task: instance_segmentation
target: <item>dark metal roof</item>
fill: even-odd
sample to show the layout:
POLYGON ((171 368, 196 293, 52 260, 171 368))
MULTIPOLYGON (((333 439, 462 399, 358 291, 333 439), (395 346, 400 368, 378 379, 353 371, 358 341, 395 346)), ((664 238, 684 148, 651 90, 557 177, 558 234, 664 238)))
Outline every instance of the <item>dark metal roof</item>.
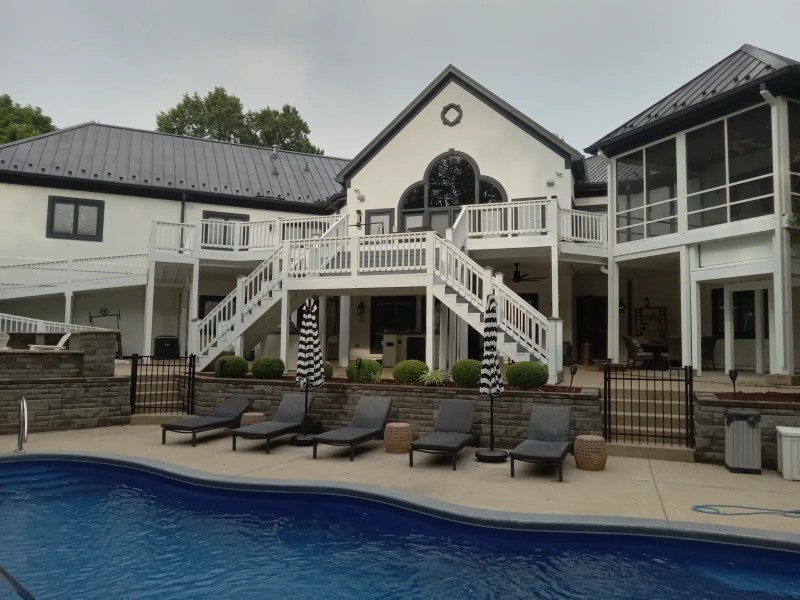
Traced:
POLYGON ((94 182, 111 186, 121 194, 126 187, 162 192, 166 190, 226 197, 272 200, 310 205, 325 202, 342 189, 335 176, 350 162, 344 159, 256 147, 92 123, 87 123, 0 146, 0 175, 18 174, 22 176, 47 178, 55 186, 58 182, 94 182))
POLYGON ((691 111, 698 110, 701 105, 707 105, 721 98, 728 98, 745 88, 750 89, 783 69, 796 68, 800 63, 796 61, 751 45, 745 44, 739 49, 599 140, 585 150, 593 155, 601 149, 606 150, 615 144, 621 143, 624 138, 631 138, 648 130, 654 129, 656 125, 674 121, 691 111))
POLYGON ((337 180, 346 184, 361 168, 364 164, 382 148, 442 89, 451 81, 455 81, 463 88, 551 148, 563 156, 578 169, 582 170, 582 153, 565 142, 560 138, 540 125, 452 65, 449 65, 382 131, 338 174, 337 180))

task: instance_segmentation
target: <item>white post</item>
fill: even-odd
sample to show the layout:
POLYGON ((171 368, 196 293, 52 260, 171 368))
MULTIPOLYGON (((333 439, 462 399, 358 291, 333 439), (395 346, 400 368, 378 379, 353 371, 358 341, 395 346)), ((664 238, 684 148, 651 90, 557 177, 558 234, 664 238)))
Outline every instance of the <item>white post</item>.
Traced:
POLYGON ((434 272, 435 254, 435 243, 434 238, 436 235, 433 231, 426 234, 425 249, 426 273, 432 276, 434 272))
MULTIPOLYGON (((610 256, 607 279, 608 289, 608 338, 607 342, 608 346, 608 355, 612 362, 618 363, 620 360, 619 344, 620 332, 620 322, 619 305, 620 301, 619 292, 619 268, 617 262, 610 256)), ((627 310, 633 310, 633 307, 627 307, 627 310)))
POLYGON ((435 323, 434 316, 435 304, 432 287, 430 285, 426 287, 425 322, 425 329, 426 333, 425 340, 425 360, 426 364, 430 369, 434 369, 434 361, 435 323))
MULTIPOLYGON (((690 363, 694 368, 698 376, 702 374, 702 327, 701 304, 700 294, 701 290, 700 283, 691 278, 690 291, 690 310, 692 317, 692 343, 691 348, 690 363)), ((689 249, 690 279, 699 266, 699 258, 697 246, 691 246, 689 249)))
POLYGON ((726 284, 723 288, 723 294, 724 310, 723 314, 724 320, 724 339, 725 371, 728 372, 734 368, 734 351, 732 303, 732 292, 726 284))
POLYGON ((199 322, 199 284, 200 272, 199 259, 194 259, 192 263, 190 289, 188 304, 188 315, 189 321, 187 337, 187 354, 195 354, 199 353, 199 341, 197 337, 197 325, 199 322))
POLYGON ((764 338, 763 323, 763 289, 755 289, 754 294, 755 306, 754 304, 755 320, 755 366, 757 374, 763 374, 764 370, 763 365, 763 342, 764 338))
POLYGON ((279 292, 281 305, 280 308, 281 312, 280 329, 280 341, 279 356, 286 366, 288 363, 288 357, 290 333, 290 318, 289 293, 286 289, 279 292))
POLYGON ((340 296, 339 340, 339 366, 345 368, 349 365, 350 344, 350 308, 351 300, 350 296, 340 296))
POLYGON ((450 365, 449 362, 449 355, 448 351, 449 345, 448 324, 449 316, 449 310, 442 302, 440 305, 440 318, 439 341, 439 352, 438 369, 448 369, 450 365))
POLYGON ((774 308, 775 296, 775 291, 770 287, 768 290, 768 315, 769 341, 768 345, 769 365, 770 374, 777 373, 776 355, 775 346, 777 341, 776 328, 777 321, 774 308))
POLYGON ((551 246, 551 317, 555 318, 559 318, 559 264, 558 260, 559 252, 558 244, 551 246))
POLYGON ((64 323, 69 324, 72 322, 73 300, 73 292, 71 289, 65 292, 65 302, 64 319, 64 323))
MULTIPOLYGON (((236 301, 235 312, 238 317, 237 321, 241 324, 244 320, 244 312, 245 296, 244 285, 245 275, 238 275, 236 279, 236 301)), ((238 335, 242 335, 241 327, 237 327, 238 335)))
POLYGON ((546 350, 548 373, 548 385, 554 385, 563 380, 563 321, 558 318, 549 318, 546 340, 546 350))
POLYGON ((464 319, 458 319, 458 335, 457 360, 467 359, 469 354, 468 349, 468 341, 469 325, 464 319))
POLYGON ((327 359, 327 296, 320 295, 318 301, 318 323, 320 342, 323 360, 327 359))
POLYGON ((149 357, 152 353, 153 331, 153 316, 155 284, 155 279, 156 261, 149 261, 148 268, 144 316, 144 328, 142 354, 149 357))
POLYGON ((775 269, 773 275, 773 299, 770 305, 770 314, 775 316, 775 339, 770 343, 775 351, 774 370, 772 366, 772 357, 770 357, 771 368, 770 374, 793 374, 794 369, 793 346, 792 299, 792 288, 791 249, 786 229, 782 227, 774 233, 775 242, 773 246, 774 250, 775 269))
MULTIPOLYGON (((351 268, 351 274, 354 278, 358 276, 359 262, 360 257, 359 254, 359 243, 360 237, 356 235, 352 235, 350 238, 351 268)), ((349 354, 349 347, 348 352, 349 354)))
MULTIPOLYGON (((693 329, 692 324, 692 319, 695 318, 699 319, 701 317, 691 311, 691 289, 692 285, 689 253, 688 249, 685 245, 680 248, 679 260, 680 298, 680 316, 681 324, 680 328, 681 342, 681 347, 680 366, 685 366, 691 364, 692 333, 693 329)), ((675 357, 669 356, 670 361, 675 357)))

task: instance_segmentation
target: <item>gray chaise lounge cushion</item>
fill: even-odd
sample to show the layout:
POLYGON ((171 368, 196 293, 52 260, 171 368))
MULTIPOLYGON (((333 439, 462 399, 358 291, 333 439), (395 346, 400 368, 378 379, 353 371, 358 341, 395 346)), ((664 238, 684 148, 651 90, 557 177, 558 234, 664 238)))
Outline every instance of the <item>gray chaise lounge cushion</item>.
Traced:
POLYGON ((162 444, 166 444, 166 431, 172 431, 192 434, 192 445, 195 446, 197 433, 216 429, 234 427, 239 426, 242 415, 251 407, 252 398, 242 395, 232 395, 225 399, 214 411, 211 416, 197 416, 162 424, 162 444))
POLYGON ((456 469, 456 456, 460 450, 470 443, 477 442, 478 436, 472 432, 475 408, 473 402, 457 399, 446 399, 441 402, 434 426, 434 431, 411 443, 409 454, 409 464, 413 467, 413 454, 415 450, 425 452, 451 455, 453 468, 456 469))
POLYGON ((351 445, 351 461, 353 456, 352 448, 356 445, 377 437, 383 433, 391 406, 391 399, 387 397, 367 396, 360 399, 352 418, 350 426, 334 429, 314 437, 314 455, 316 459, 316 444, 341 445, 351 445))
POLYGON ((559 467, 559 481, 562 481, 562 464, 571 447, 569 439, 571 420, 571 407, 550 405, 534 405, 532 408, 527 438, 509 453, 511 460, 511 475, 514 476, 514 460, 542 463, 557 463, 559 467))
MULTIPOLYGON (((233 430, 234 435, 254 439, 274 437, 282 432, 289 432, 302 426, 305 410, 305 398, 304 393, 292 392, 284 394, 272 420, 242 427, 233 430)), ((313 401, 313 396, 309 394, 309 407, 313 401)))

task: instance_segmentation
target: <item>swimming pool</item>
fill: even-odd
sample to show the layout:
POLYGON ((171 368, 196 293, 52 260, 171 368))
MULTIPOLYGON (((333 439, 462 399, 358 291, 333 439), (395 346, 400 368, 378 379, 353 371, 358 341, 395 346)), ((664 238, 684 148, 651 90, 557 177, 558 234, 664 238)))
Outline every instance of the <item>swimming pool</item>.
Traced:
POLYGON ((420 506, 417 510, 361 495, 294 491, 225 488, 121 461, 27 459, 0 462, 0 562, 38 598, 122 599, 175 598, 413 598, 417 599, 517 598, 690 599, 800 598, 800 553, 692 540, 624 534, 536 531, 489 527, 443 518, 420 506))

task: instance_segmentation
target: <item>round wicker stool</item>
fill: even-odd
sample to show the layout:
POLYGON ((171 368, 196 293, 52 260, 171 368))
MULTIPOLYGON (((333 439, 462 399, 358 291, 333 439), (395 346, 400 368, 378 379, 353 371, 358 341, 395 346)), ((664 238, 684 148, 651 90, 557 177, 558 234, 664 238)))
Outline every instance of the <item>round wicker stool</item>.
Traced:
POLYGON ((409 451, 411 442, 411 427, 409 423, 397 422, 399 423, 391 423, 387 424, 384 433, 385 450, 389 453, 406 453, 409 451))
POLYGON ((243 427, 267 421, 264 413, 260 412, 246 412, 241 416, 240 426, 243 427))
POLYGON ((606 464, 607 454, 606 443, 603 437, 592 435, 578 435, 575 440, 573 452, 577 468, 584 470, 597 471, 604 470, 606 464))

